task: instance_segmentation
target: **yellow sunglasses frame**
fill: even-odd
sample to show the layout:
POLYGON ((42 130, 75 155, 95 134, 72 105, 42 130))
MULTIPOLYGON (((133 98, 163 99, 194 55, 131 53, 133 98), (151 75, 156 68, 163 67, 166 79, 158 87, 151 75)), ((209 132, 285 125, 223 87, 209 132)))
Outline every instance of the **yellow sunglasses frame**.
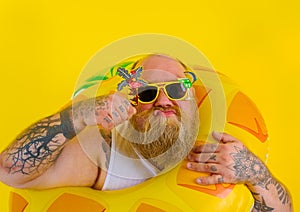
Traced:
POLYGON ((162 88, 165 94, 168 98, 169 99, 173 101, 182 100, 186 98, 187 96, 192 83, 190 82, 188 78, 179 78, 178 80, 174 81, 160 82, 156 83, 152 83, 145 85, 147 86, 141 86, 143 87, 152 86, 157 88, 157 90, 156 95, 154 99, 148 102, 145 102, 139 99, 138 94, 137 95, 138 102, 145 104, 149 104, 152 103, 157 100, 157 99, 159 95, 161 87, 162 88), (184 87, 187 89, 184 96, 182 98, 176 99, 170 97, 166 89, 166 86, 171 84, 175 84, 176 83, 181 83, 183 87, 184 87))

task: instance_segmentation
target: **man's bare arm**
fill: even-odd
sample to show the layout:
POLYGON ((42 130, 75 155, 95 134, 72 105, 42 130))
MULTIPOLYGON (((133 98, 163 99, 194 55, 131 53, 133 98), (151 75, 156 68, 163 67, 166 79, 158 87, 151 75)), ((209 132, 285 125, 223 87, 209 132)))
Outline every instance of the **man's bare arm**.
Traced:
POLYGON ((12 144, 8 146, 1 155, 1 177, 6 173, 5 178, 0 180, 4 182, 15 181, 22 183, 37 177, 50 167, 56 160, 65 144, 69 140, 64 135, 62 124, 63 121, 59 113, 43 119, 34 124, 20 134, 12 144))
POLYGON ((86 126, 99 125, 107 130, 111 129, 116 125, 131 117, 135 111, 126 99, 116 94, 87 100, 76 103, 73 107, 69 107, 60 112, 39 121, 34 124, 20 134, 12 144, 1 153, 0 158, 0 180, 3 182, 13 186, 22 184, 32 180, 40 176, 56 162, 64 147, 74 136, 82 131, 86 126))

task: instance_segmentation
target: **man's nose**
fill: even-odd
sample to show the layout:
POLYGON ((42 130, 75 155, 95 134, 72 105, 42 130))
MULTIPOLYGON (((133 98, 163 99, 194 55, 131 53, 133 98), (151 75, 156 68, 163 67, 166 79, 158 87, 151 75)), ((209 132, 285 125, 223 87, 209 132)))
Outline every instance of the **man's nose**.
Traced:
POLYGON ((165 93, 163 89, 160 89, 159 93, 154 105, 157 106, 167 107, 172 106, 174 105, 172 100, 169 99, 165 93))

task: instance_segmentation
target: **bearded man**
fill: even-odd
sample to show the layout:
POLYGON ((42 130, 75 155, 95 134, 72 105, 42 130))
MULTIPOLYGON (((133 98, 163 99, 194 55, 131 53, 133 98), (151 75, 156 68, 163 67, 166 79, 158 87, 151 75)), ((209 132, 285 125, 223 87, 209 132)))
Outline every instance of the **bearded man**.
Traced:
POLYGON ((187 168, 195 171, 211 173, 211 175, 197 178, 196 182, 203 185, 222 183, 245 184, 253 195, 255 203, 252 211, 261 211, 267 206, 274 211, 292 211, 290 196, 286 188, 274 178, 265 165, 237 139, 227 134, 214 132, 213 136, 219 144, 209 144, 192 148, 196 139, 199 125, 195 95, 193 88, 185 85, 182 80, 186 79, 186 66, 176 59, 163 55, 154 54, 144 58, 135 65, 144 69, 141 78, 148 83, 137 88, 137 105, 133 107, 123 95, 117 93, 81 101, 59 112, 37 122, 20 134, 13 143, 6 148, 0 155, 0 180, 13 187, 42 189, 66 186, 83 186, 101 190, 109 190, 120 189, 136 185, 167 171, 175 166, 186 157, 191 149, 188 159, 187 168), (243 176, 235 174, 238 167, 229 167, 229 164, 234 164, 231 154, 237 154, 254 169, 245 169, 243 176))

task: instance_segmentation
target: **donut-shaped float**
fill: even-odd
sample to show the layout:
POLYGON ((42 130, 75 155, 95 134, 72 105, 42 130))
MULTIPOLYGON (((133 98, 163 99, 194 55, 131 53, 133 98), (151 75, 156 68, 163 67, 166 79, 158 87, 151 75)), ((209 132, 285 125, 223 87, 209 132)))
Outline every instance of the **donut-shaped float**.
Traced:
MULTIPOLYGON (((112 191, 100 191, 89 188, 68 187, 45 190, 12 189, 10 199, 10 211, 17 211, 86 211, 126 211, 148 212, 174 211, 249 211, 253 205, 253 198, 248 189, 243 185, 220 184, 205 186, 194 183, 195 178, 204 174, 186 169, 186 161, 182 161, 178 166, 166 173, 153 178, 133 187, 112 191)), ((249 149, 266 162, 268 150, 268 132, 263 117, 253 101, 229 78, 208 68, 190 65, 197 78, 193 85, 196 91, 200 122, 200 128, 196 142, 209 142, 211 131, 217 128, 230 134, 242 141, 249 149), (216 76, 220 79, 222 91, 220 95, 219 83, 214 80, 216 76), (215 106, 222 95, 225 100, 219 106, 215 106), (224 121, 219 122, 219 116, 224 116, 224 121), (224 110, 224 114, 218 111, 221 106, 224 110)), ((103 95, 116 91, 117 85, 122 79, 116 72, 117 67, 123 67, 130 71, 138 58, 134 57, 126 60, 113 67, 104 75, 95 75, 89 78, 76 89, 73 100, 77 101, 89 95, 88 91, 93 87, 97 86, 97 95, 103 95)))

